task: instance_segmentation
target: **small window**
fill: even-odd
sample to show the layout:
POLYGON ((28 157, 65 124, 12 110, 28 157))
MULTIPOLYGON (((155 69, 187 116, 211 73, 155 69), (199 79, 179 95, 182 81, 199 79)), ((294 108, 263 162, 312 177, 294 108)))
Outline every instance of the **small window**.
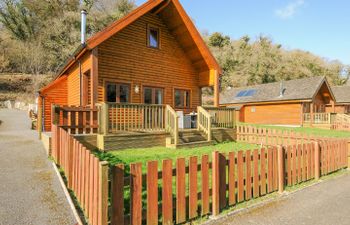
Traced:
POLYGON ((144 103, 147 104, 163 104, 163 89, 161 88, 145 87, 144 90, 144 103))
POLYGON ((174 98, 175 108, 190 108, 190 91, 186 90, 182 90, 176 89, 174 98))
POLYGON ((127 84, 121 84, 109 82, 106 85, 106 101, 109 102, 123 103, 127 103, 129 102, 130 90, 130 86, 127 84))
POLYGON ((159 35, 160 37, 159 32, 160 34, 159 29, 159 28, 154 27, 150 26, 148 28, 148 46, 152 48, 159 48, 159 35))

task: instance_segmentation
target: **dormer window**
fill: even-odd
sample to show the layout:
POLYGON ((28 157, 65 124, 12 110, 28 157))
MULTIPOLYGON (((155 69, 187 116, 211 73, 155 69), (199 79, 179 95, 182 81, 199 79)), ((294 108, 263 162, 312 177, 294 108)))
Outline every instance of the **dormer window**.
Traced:
POLYGON ((149 25, 148 28, 147 36, 148 40, 147 39, 148 45, 148 47, 155 48, 159 48, 160 44, 159 42, 160 36, 160 32, 158 27, 152 26, 149 25))

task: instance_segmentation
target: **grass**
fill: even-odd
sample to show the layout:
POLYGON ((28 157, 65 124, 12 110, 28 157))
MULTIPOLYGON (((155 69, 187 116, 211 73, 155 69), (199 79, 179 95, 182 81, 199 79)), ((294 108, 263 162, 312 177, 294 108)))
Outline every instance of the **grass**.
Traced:
MULTIPOLYGON (((197 148, 171 149, 164 147, 158 147, 138 149, 130 149, 115 151, 105 152, 107 153, 97 152, 97 154, 101 160, 108 161, 112 165, 118 164, 122 163, 123 164, 129 165, 130 163, 139 162, 145 165, 149 161, 155 160, 159 162, 165 159, 170 159, 175 160, 178 158, 188 158, 191 156, 200 156, 208 154, 210 158, 212 151, 227 152, 252 149, 260 148, 256 145, 238 142, 225 142, 227 143, 222 143, 211 146, 199 147, 197 148)), ((144 170, 147 168, 143 165, 144 170)))
POLYGON ((323 137, 345 138, 350 138, 350 132, 346 131, 332 130, 318 128, 300 127, 285 127, 281 126, 265 125, 248 124, 242 123, 242 125, 250 125, 255 127, 264 128, 270 128, 278 130, 289 130, 294 131, 298 133, 301 133, 314 136, 323 137))

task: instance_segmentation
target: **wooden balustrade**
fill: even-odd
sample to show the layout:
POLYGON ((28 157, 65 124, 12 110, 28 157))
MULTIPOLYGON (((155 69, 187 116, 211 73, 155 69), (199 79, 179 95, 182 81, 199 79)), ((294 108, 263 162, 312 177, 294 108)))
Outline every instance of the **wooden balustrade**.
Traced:
POLYGON ((177 145, 178 143, 179 136, 178 133, 178 116, 174 109, 171 106, 167 105, 166 104, 165 115, 165 128, 167 132, 169 132, 174 141, 174 143, 172 144, 177 145))
POLYGON ((92 108, 88 106, 87 107, 77 106, 62 106, 52 105, 52 114, 53 124, 57 125, 62 128, 66 130, 71 134, 86 134, 97 133, 98 124, 97 123, 97 118, 98 110, 96 106, 92 108))
POLYGON ((331 117, 332 119, 331 113, 303 113, 303 123, 321 124, 331 124, 331 117))
POLYGON ((210 141, 211 141, 212 137, 211 131, 212 123, 212 117, 203 107, 199 106, 197 109, 197 128, 198 130, 203 132, 206 136, 207 134, 207 140, 210 141))
POLYGON ((236 125, 235 109, 231 108, 227 108, 209 107, 205 107, 204 109, 211 115, 212 127, 219 128, 234 128, 236 125))
POLYGON ((331 129, 338 130, 349 131, 350 129, 350 116, 346 114, 335 114, 334 117, 332 124, 331 129))
POLYGON ((101 122, 101 127, 100 131, 105 134, 111 133, 126 132, 146 132, 165 131, 165 105, 134 104, 126 103, 102 103, 99 121, 101 122))

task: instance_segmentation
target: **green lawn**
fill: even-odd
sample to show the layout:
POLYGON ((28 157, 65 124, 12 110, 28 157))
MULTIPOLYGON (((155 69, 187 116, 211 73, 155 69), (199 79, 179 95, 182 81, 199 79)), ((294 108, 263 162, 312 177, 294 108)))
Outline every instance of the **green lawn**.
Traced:
MULTIPOLYGON (((154 160, 158 161, 160 166, 162 160, 167 159, 171 159, 175 161, 178 158, 188 158, 191 156, 201 156, 207 153, 210 157, 213 151, 226 152, 245 150, 251 149, 251 151, 260 147, 257 145, 249 144, 241 142, 227 142, 210 146, 194 148, 184 149, 170 149, 163 147, 159 147, 136 149, 128 149, 124 150, 112 151, 106 153, 96 152, 96 153, 100 158, 102 160, 108 161, 112 165, 119 164, 121 163, 127 165, 126 169, 128 170, 128 166, 130 163, 139 162, 143 163, 143 169, 145 172, 146 166, 146 162, 154 160)), ((281 130, 291 130, 295 131, 299 133, 303 133, 314 136, 323 137, 327 137, 350 138, 350 132, 330 130, 315 128, 290 127, 286 127, 266 125, 252 125, 257 127, 270 128, 281 130)))
MULTIPOLYGON (((175 160, 182 157, 187 158, 191 156, 201 156, 205 154, 211 155, 212 151, 227 152, 252 149, 260 148, 259 146, 251 144, 235 142, 228 142, 211 146, 199 147, 197 148, 171 149, 163 147, 157 147, 141 149, 129 149, 116 151, 112 151, 105 153, 97 153, 101 159, 107 161, 113 165, 117 164, 122 163, 127 165, 134 162, 140 162, 145 165, 147 161, 156 160, 160 162, 164 159, 171 159, 175 160)), ((145 169, 145 166, 142 167, 145 169)))
POLYGON ((319 128, 299 127, 286 127, 278 126, 266 125, 246 124, 242 123, 242 125, 251 125, 255 127, 270 128, 278 130, 292 130, 299 133, 304 133, 310 135, 326 137, 346 138, 350 138, 350 132, 346 131, 342 131, 323 129, 319 128))

